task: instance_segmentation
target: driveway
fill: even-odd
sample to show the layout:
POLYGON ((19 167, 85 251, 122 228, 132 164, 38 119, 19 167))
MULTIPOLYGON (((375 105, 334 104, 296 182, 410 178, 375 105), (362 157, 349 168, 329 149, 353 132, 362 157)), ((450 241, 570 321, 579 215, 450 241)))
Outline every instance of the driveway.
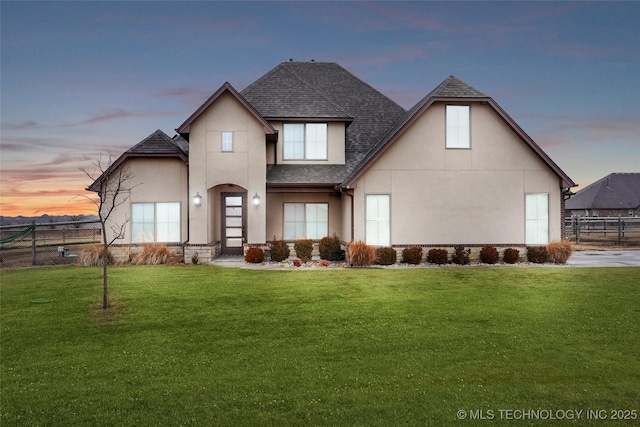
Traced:
POLYGON ((567 262, 567 266, 583 266, 604 267, 627 266, 640 266, 640 251, 625 251, 618 250, 614 251, 582 251, 576 252, 571 256, 567 262))

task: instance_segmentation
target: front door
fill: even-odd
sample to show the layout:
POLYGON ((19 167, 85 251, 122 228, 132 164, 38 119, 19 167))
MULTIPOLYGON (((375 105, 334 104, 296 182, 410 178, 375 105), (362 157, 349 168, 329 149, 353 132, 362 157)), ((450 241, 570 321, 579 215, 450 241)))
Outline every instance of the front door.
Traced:
POLYGON ((222 205, 222 211, 221 215, 222 221, 222 253, 226 254, 243 255, 243 244, 245 240, 245 217, 246 193, 221 193, 222 205))

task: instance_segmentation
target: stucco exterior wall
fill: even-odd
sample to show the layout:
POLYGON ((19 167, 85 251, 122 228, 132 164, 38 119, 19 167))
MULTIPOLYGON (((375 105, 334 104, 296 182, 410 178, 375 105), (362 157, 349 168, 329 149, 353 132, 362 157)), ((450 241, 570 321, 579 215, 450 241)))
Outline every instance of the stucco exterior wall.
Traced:
POLYGON ((561 239, 560 189, 558 178, 504 122, 489 105, 473 104, 471 108, 471 149, 445 149, 445 108, 444 104, 434 104, 359 178, 355 191, 355 239, 365 239, 365 194, 391 194, 391 243, 395 245, 426 244, 523 244, 525 240, 525 194, 530 193, 549 193, 550 240, 561 239))
MULTIPOLYGON (((134 177, 124 184, 124 188, 131 188, 128 200, 116 208, 110 218, 110 224, 115 226, 126 223, 125 238, 117 240, 117 244, 128 244, 132 241, 130 220, 132 216, 131 203, 179 202, 181 208, 180 212, 182 225, 181 230, 181 242, 186 241, 188 237, 187 220, 188 215, 187 174, 187 166, 183 161, 177 158, 128 158, 120 167, 127 168, 134 177)), ((107 231, 111 239, 113 235, 111 228, 107 226, 107 231)), ((118 198, 117 203, 122 199, 118 198)))
MULTIPOLYGON (((208 191, 218 185, 234 184, 247 190, 247 201, 256 193, 264 200, 266 193, 266 155, 267 149, 264 130, 259 121, 229 92, 223 94, 191 124, 189 162, 190 186, 188 193, 192 196, 199 192, 203 197, 202 206, 191 208, 190 227, 190 244, 202 244, 215 241, 219 231, 210 214, 218 210, 220 200, 210 196, 220 193, 208 191), (233 152, 222 152, 221 135, 223 131, 233 131, 233 152)), ((266 213, 265 202, 258 206, 249 206, 247 210, 247 243, 264 243, 265 239, 266 213)))

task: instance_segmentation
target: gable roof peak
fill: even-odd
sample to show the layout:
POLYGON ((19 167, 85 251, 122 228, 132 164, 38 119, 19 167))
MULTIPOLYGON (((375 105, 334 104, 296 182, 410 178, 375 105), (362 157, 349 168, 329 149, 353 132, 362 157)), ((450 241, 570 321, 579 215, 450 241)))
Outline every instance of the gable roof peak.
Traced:
POLYGON ((276 131, 236 89, 227 81, 202 104, 185 122, 175 130, 188 141, 188 136, 190 132, 191 124, 196 120, 223 94, 228 92, 239 102, 262 124, 265 134, 269 135, 273 135, 277 133, 276 131))
POLYGON ((476 89, 453 75, 450 75, 427 96, 430 97, 453 98, 489 98, 487 95, 476 89))

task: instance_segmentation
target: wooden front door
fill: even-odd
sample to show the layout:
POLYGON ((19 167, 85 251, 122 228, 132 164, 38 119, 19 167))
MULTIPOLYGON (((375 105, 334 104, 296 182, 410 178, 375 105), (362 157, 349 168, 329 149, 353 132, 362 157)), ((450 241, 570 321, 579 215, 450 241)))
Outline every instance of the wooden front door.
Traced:
POLYGON ((222 211, 221 215, 222 221, 222 242, 221 246, 222 250, 222 254, 237 255, 243 255, 243 244, 246 240, 245 227, 246 205, 246 193, 221 193, 221 203, 222 211))

